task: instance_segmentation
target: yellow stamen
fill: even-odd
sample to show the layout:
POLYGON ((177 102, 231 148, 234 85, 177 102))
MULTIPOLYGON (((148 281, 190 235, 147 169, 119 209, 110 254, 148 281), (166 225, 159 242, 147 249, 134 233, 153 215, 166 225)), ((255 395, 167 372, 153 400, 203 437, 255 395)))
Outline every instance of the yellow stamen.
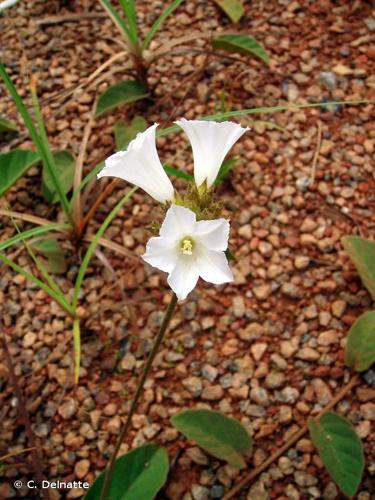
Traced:
POLYGON ((185 255, 192 255, 194 246, 194 243, 191 237, 186 237, 182 239, 180 244, 181 252, 185 255))

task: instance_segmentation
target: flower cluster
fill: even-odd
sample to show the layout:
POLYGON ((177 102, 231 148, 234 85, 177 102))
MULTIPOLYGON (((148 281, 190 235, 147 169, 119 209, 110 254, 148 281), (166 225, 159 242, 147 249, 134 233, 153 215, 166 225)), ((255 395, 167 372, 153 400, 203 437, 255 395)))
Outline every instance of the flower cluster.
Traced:
MULTIPOLYGON (((229 231, 229 222, 222 218, 207 220, 197 220, 197 213, 184 205, 184 199, 177 194, 159 159, 156 147, 156 129, 158 125, 154 124, 144 132, 139 134, 129 145, 126 151, 117 152, 108 158, 102 171, 98 174, 98 178, 106 176, 121 178, 141 188, 156 200, 168 207, 165 218, 161 226, 158 237, 152 237, 147 244, 143 259, 151 265, 168 274, 168 283, 179 299, 183 301, 196 285, 199 277, 210 283, 221 284, 232 281, 233 277, 226 258, 225 251, 228 245, 229 231)), ((195 197, 203 197, 210 192, 225 157, 232 146, 248 129, 231 122, 219 122, 181 119, 175 123, 184 130, 192 146, 194 161, 195 197)))

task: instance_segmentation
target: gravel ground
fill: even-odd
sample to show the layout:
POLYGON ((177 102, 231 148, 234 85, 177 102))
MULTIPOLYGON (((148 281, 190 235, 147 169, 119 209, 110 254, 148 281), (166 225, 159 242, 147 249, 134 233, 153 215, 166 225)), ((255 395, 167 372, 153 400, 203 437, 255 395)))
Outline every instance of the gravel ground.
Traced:
MULTIPOLYGON (((323 108, 254 116, 253 128, 233 149, 239 160, 230 178, 217 191, 232 222, 230 245, 235 257, 235 283, 215 288, 201 284, 177 311, 169 335, 158 357, 124 450, 154 440, 167 446, 173 463, 168 485, 157 498, 196 500, 219 498, 243 476, 236 470, 205 455, 200 449, 177 435, 169 422, 170 416, 186 407, 209 407, 240 419, 254 438, 254 453, 247 459, 250 470, 262 463, 314 414, 321 410, 351 377, 342 360, 348 328, 362 312, 371 307, 371 299, 342 248, 340 237, 353 233, 373 238, 375 223, 375 130, 373 105, 323 108)), ((80 300, 84 320, 81 379, 75 388, 72 380, 71 320, 44 293, 6 267, 0 267, 0 318, 34 430, 43 452, 44 475, 50 479, 92 481, 106 463, 135 388, 136 376, 149 350, 169 294, 165 277, 142 263, 101 248, 100 258, 92 261, 80 300)), ((155 86, 156 106, 135 105, 106 115, 96 121, 89 140, 87 170, 113 148, 112 124, 140 113, 149 121, 167 125, 177 117, 195 118, 221 109, 223 97, 226 109, 326 102, 330 100, 375 99, 375 12, 370 2, 257 1, 246 2, 246 14, 237 27, 254 35, 271 54, 271 66, 244 58, 238 62, 201 53, 180 53, 158 60, 150 70, 150 84, 155 86)), ((77 154, 96 93, 123 76, 120 61, 111 67, 112 74, 95 89, 81 91, 71 100, 62 98, 60 93, 81 82, 120 48, 116 30, 105 17, 38 26, 38 20, 58 15, 102 11, 97 2, 21 1, 0 20, 1 54, 17 85, 26 96, 23 71, 27 60, 36 74, 52 144, 59 149, 68 148, 77 154)), ((307 435, 303 437, 240 495, 238 499, 343 499, 323 467, 307 435)), ((375 370, 367 371, 356 388, 335 407, 354 424, 365 446, 366 468, 357 499, 375 499, 374 423, 375 419, 375 370)), ((149 198, 137 192, 106 233, 106 237, 124 246, 136 256, 142 254, 149 235, 146 228, 160 215, 149 198)), ((229 23, 210 2, 188 0, 168 21, 151 48, 157 48, 163 41, 197 30, 228 29, 229 23)), ((17 414, 17 401, 3 354, 0 358, 0 456, 27 448, 28 440, 17 414)), ((40 189, 40 168, 33 168, 5 198, 13 210, 55 219, 55 210, 44 204, 40 189)), ((33 479, 28 453, 7 460, 0 479, 0 498, 34 498, 29 490, 10 487, 15 479, 33 479)), ((191 152, 182 134, 159 139, 161 159, 178 167, 191 170, 191 152)), ((82 251, 69 241, 63 243, 69 255, 69 269, 58 281, 67 294, 71 291, 82 251)), ((88 230, 93 233, 127 188, 121 184, 99 209, 88 230)), ((165 3, 149 0, 140 6, 140 23, 145 33, 165 3)), ((15 119, 15 108, 1 86, 0 113, 15 119)), ((0 220, 1 240, 15 233, 13 225, 5 217, 0 220)), ((25 251, 8 252, 26 269, 33 268, 25 251)), ((26 136, 1 143, 4 151, 12 145, 30 146, 26 136)), ((63 493, 51 492, 52 498, 80 498, 82 489, 63 493)))

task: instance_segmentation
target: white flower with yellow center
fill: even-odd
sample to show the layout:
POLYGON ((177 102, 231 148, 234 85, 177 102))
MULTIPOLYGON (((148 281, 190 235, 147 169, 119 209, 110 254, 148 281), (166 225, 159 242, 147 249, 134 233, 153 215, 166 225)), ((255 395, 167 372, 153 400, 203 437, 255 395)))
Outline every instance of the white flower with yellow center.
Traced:
POLYGON ((223 284, 233 280, 233 276, 224 253, 228 245, 230 223, 224 219, 196 221, 196 215, 190 210, 182 206, 172 205, 167 212, 158 237, 153 237, 148 241, 145 254, 141 257, 149 264, 169 274, 168 283, 180 301, 185 299, 196 285, 199 277, 208 282, 215 284, 223 284))

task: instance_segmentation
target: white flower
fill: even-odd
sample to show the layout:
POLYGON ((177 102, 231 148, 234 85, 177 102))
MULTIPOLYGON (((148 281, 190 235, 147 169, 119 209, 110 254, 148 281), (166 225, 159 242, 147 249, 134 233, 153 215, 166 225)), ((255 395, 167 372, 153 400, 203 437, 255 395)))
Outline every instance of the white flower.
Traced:
POLYGON ((224 252, 227 248, 229 235, 229 222, 223 219, 196 221, 196 215, 190 210, 182 206, 172 205, 168 210, 160 231, 160 237, 153 237, 147 242, 146 253, 141 257, 149 264, 169 274, 168 283, 179 299, 183 301, 196 285, 199 277, 210 283, 220 284, 232 281, 233 277, 224 252))
POLYGON ((158 124, 155 123, 144 132, 138 133, 135 139, 131 141, 126 151, 120 151, 110 156, 105 162, 105 166, 102 171, 98 174, 98 179, 105 176, 114 177, 119 177, 141 188, 159 202, 173 201, 174 197, 174 189, 172 184, 164 170, 159 158, 156 148, 156 140, 155 135, 158 124))
POLYGON ((196 184, 199 188, 206 180, 209 189, 215 181, 225 157, 230 149, 239 138, 248 130, 233 122, 222 122, 182 119, 174 122, 184 130, 188 137, 192 147, 194 159, 194 175, 196 184))

